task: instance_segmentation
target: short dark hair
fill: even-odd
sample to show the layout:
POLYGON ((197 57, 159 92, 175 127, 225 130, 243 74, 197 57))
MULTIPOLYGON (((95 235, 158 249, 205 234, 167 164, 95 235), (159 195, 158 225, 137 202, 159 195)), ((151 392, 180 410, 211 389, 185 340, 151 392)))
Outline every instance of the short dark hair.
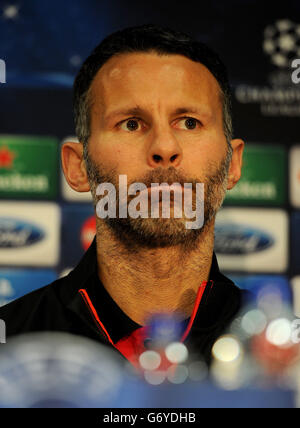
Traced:
POLYGON ((104 39, 92 52, 82 65, 75 79, 73 89, 73 100, 75 127, 77 137, 84 145, 84 147, 87 151, 87 145, 90 134, 90 95, 89 91, 93 80, 99 70, 109 59, 115 55, 124 53, 147 52, 155 52, 161 55, 179 54, 202 64, 211 72, 218 82, 220 87, 221 98, 223 106, 223 121, 224 133, 230 147, 230 141, 232 138, 232 132, 231 93, 226 67, 215 52, 205 44, 196 40, 192 39, 189 35, 166 28, 154 25, 141 25, 143 26, 131 27, 115 32, 104 39))

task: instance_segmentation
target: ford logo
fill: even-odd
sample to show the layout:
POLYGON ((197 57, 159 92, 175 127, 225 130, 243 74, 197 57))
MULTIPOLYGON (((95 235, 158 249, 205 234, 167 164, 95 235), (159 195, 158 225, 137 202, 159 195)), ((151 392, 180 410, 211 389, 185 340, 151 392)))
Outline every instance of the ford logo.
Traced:
POLYGON ((0 217, 0 248, 16 248, 28 246, 36 243, 44 238, 45 234, 41 229, 34 225, 17 219, 2 217, 0 217))
POLYGON ((220 254, 224 254, 237 255, 253 253, 267 249, 274 244, 274 239, 264 231, 254 228, 242 225, 230 224, 220 224, 215 227, 215 251, 220 254))

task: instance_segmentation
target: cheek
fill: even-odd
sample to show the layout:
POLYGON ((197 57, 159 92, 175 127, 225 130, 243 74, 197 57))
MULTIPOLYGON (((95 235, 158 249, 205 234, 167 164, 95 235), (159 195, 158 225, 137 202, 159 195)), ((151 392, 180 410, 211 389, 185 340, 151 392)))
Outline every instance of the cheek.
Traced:
POLYGON ((183 159, 187 162, 192 165, 205 165, 209 159, 216 159, 219 155, 217 147, 213 142, 206 141, 202 141, 198 144, 196 144, 185 146, 183 152, 183 159))
POLYGON ((222 160, 226 153, 227 144, 225 136, 221 135, 220 137, 219 133, 214 133, 217 135, 212 135, 205 139, 199 146, 197 151, 198 155, 204 159, 212 161, 217 163, 222 160))
POLYGON ((121 152, 121 148, 116 145, 117 144, 113 144, 109 138, 105 138, 105 135, 101 135, 93 138, 91 136, 89 143, 89 149, 90 153, 95 161, 108 165, 117 164, 120 158, 122 157, 121 152))
POLYGON ((182 166, 185 171, 193 176, 204 177, 211 174, 211 169, 219 168, 218 167, 226 155, 226 151, 227 143, 223 141, 208 138, 207 140, 203 141, 199 144, 192 147, 186 148, 183 154, 183 162, 182 166))
POLYGON ((117 174, 126 174, 128 178, 136 176, 141 174, 141 162, 140 155, 137 151, 131 150, 130 146, 126 146, 125 144, 117 144, 119 143, 112 144, 111 140, 106 143, 103 138, 100 144, 100 141, 94 142, 90 141, 90 151, 95 162, 102 164, 108 171, 113 169, 117 171, 117 174))

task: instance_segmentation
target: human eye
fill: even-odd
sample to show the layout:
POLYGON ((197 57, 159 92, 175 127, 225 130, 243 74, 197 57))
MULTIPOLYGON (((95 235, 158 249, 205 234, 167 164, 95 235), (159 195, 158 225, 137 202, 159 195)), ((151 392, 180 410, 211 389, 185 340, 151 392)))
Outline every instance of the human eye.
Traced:
POLYGON ((129 118, 119 123, 119 125, 120 129, 131 132, 139 130, 142 128, 142 124, 140 119, 136 118, 129 118))
POLYGON ((178 120, 177 119, 176 125, 179 129, 188 130, 192 130, 201 127, 202 124, 201 123, 199 120, 192 117, 183 117, 178 120))

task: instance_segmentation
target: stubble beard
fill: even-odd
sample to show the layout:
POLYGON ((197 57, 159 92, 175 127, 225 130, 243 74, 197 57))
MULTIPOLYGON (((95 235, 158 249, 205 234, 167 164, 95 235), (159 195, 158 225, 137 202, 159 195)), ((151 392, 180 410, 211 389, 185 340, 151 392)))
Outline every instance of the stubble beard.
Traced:
MULTIPOLYGON (((173 167, 166 169, 159 167, 152 171, 148 172, 145 176, 134 181, 135 182, 144 183, 148 188, 153 183, 180 183, 183 188, 184 183, 192 183, 192 187, 194 192, 196 183, 204 183, 204 216, 202 228, 194 229, 187 229, 185 223, 191 219, 173 217, 167 218, 133 218, 128 215, 126 218, 110 218, 101 219, 97 218, 97 234, 101 234, 103 223, 108 227, 118 241, 120 241, 130 252, 136 252, 141 248, 146 248, 150 249, 167 247, 180 246, 186 251, 196 248, 199 241, 205 234, 215 217, 223 202, 226 192, 228 177, 228 171, 231 159, 231 149, 228 147, 226 154, 219 165, 215 164, 208 164, 208 171, 213 171, 203 179, 188 179, 178 170, 173 167)), ((102 183, 112 183, 116 189, 117 215, 119 211, 119 177, 116 170, 107 171, 102 164, 96 165, 86 150, 85 157, 88 179, 90 184, 93 201, 95 207, 101 197, 96 195, 97 186, 102 183)), ((195 193, 193 196, 193 211, 195 208, 195 193)), ((128 196, 128 204, 132 197, 128 196)))

